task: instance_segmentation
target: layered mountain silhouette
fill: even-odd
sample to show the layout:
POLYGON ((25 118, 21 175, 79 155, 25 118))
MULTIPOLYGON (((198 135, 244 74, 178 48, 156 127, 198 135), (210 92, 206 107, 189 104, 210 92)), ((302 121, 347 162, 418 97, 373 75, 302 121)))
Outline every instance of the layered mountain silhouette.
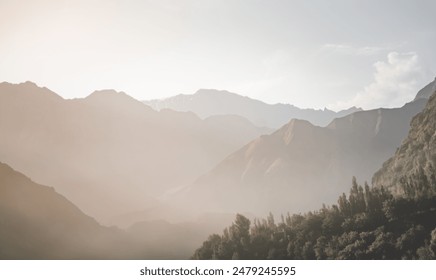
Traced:
POLYGON ((219 230, 230 221, 231 217, 210 216, 193 222, 173 224, 166 221, 151 221, 137 223, 125 230, 100 225, 95 219, 83 213, 77 206, 55 191, 54 187, 49 187, 35 183, 29 178, 13 169, 6 164, 0 163, 0 259, 145 259, 187 259, 193 251, 210 232, 219 230))
POLYGON ((0 83, 0 158, 0 172, 0 258, 9 259, 144 258, 188 258, 210 232, 218 232, 232 218, 228 213, 241 212, 256 216, 272 213, 299 212, 316 209, 323 203, 332 204, 342 192, 346 192, 353 175, 361 182, 373 178, 374 184, 397 190, 403 177, 421 172, 429 177, 434 176, 436 102, 434 81, 421 90, 413 101, 400 108, 359 111, 334 119, 325 127, 314 125, 308 119, 323 115, 322 120, 333 111, 306 110, 302 119, 287 119, 287 123, 274 132, 260 125, 273 127, 288 117, 291 105, 270 105, 226 92, 202 90, 192 96, 182 96, 188 105, 203 104, 200 112, 182 112, 160 108, 159 112, 122 92, 111 90, 96 91, 85 98, 67 100, 46 88, 42 88, 30 82, 19 84, 0 83), (206 220, 176 221, 200 216, 210 214, 206 220), (213 108, 225 108, 207 113, 209 100, 214 100, 213 108), (207 98, 206 103, 190 103, 189 99, 207 98), (105 226, 101 224, 115 224, 123 226, 126 230, 105 226), (284 108, 281 115, 276 108, 284 108))
POLYGON ((239 115, 249 120, 256 125, 262 127, 269 127, 277 129, 289 122, 290 119, 298 119, 307 120, 315 125, 324 126, 331 122, 335 118, 341 117, 362 109, 353 107, 339 112, 335 112, 327 109, 322 110, 308 109, 301 109, 295 106, 287 104, 277 104, 271 105, 263 102, 226 91, 209 89, 200 89, 195 94, 189 95, 180 94, 170 98, 145 101, 143 102, 156 110, 169 109, 184 112, 193 112, 203 119, 215 115, 239 115))
POLYGON ((198 204, 198 208, 213 211, 249 211, 261 216, 271 211, 275 213, 297 212, 315 209, 323 203, 331 204, 335 202, 339 194, 346 192, 352 177, 356 176, 359 181, 370 181, 372 176, 394 152, 408 133, 410 120, 423 109, 427 101, 422 93, 419 98, 397 109, 380 109, 357 112, 334 120, 326 127, 318 127, 307 121, 294 119, 271 135, 261 136, 229 156, 210 172, 199 178, 196 182, 179 193, 177 199, 188 203, 193 200, 198 204))
POLYGON ((86 215, 67 199, 56 192, 53 188, 37 184, 22 174, 15 171, 5 164, 0 163, 0 259, 102 259, 118 257, 133 256, 133 248, 126 239, 123 239, 121 231, 114 228, 109 228, 101 226, 92 218, 86 215))
POLYGON ((208 171, 227 155, 261 134, 271 132, 267 129, 256 127, 240 116, 216 116, 202 120, 192 113, 186 113, 164 110, 157 112, 140 102, 123 93, 110 90, 97 91, 82 99, 65 100, 47 88, 41 88, 30 82, 20 84, 0 83, 0 159, 4 162, 42 184, 55 186, 57 191, 72 201, 86 213, 106 223, 110 218, 127 212, 141 210, 154 207, 159 204, 156 198, 162 195, 169 189, 187 184, 203 173, 208 171))
POLYGON ((366 184, 361 185, 353 178, 348 196, 344 193, 338 197, 337 203, 327 207, 301 214, 289 214, 281 216, 281 222, 275 222, 274 216, 270 214, 266 219, 252 221, 238 213, 234 222, 220 234, 212 234, 193 254, 193 259, 312 259, 385 260, 389 259, 432 260, 436 259, 436 175, 434 166, 436 162, 436 91, 431 96, 423 111, 413 118, 408 135, 396 152, 373 177, 373 188, 366 184))
POLYGON ((421 91, 420 97, 424 96, 428 96, 428 92, 433 92, 425 108, 421 113, 414 117, 411 123, 411 127, 409 133, 393 157, 386 161, 383 166, 373 177, 373 184, 377 186, 383 186, 389 188, 395 193, 399 192, 404 181, 402 179, 413 177, 419 174, 434 179, 436 175, 435 171, 436 163, 436 92, 436 82, 433 82, 433 86, 427 86, 425 89, 429 91, 421 91))

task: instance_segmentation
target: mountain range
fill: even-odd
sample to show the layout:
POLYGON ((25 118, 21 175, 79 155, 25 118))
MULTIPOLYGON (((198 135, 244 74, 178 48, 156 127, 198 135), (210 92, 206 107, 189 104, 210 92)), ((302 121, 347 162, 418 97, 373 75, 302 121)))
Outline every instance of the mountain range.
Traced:
POLYGON ((256 126, 241 115, 212 115, 203 119, 191 112, 179 112, 169 109, 155 110, 122 92, 110 90, 97 91, 84 98, 67 100, 47 89, 28 82, 21 84, 0 83, 0 162, 0 196, 0 258, 7 259, 170 258, 174 259, 187 258, 208 234, 224 227, 236 211, 257 217, 269 213, 295 213, 316 209, 323 203, 330 204, 347 189, 353 175, 361 181, 372 179, 374 185, 398 190, 403 177, 422 172, 430 178, 434 177, 436 112, 435 80, 418 92, 414 100, 400 108, 359 111, 334 119, 325 127, 316 126, 307 120, 293 119, 274 132, 269 128, 256 126), (107 227, 102 224, 115 224, 126 228, 107 227))
POLYGON ((105 223, 111 224, 117 223, 113 218, 129 212, 142 210, 159 205, 158 198, 170 189, 190 183, 197 177, 210 169, 229 154, 259 135, 270 132, 269 129, 256 127, 244 118, 237 116, 215 116, 202 120, 192 113, 186 113, 164 110, 157 112, 124 93, 111 90, 96 91, 85 98, 68 100, 63 98, 46 88, 42 88, 30 82, 20 84, 0 83, 0 159, 4 162, 42 184, 53 186, 86 213, 105 223))
POLYGON ((315 125, 324 126, 331 122, 334 118, 341 117, 360 110, 360 108, 352 107, 346 110, 336 112, 326 109, 322 110, 308 109, 302 109, 289 104, 277 104, 271 105, 258 100, 253 99, 223 90, 205 89, 200 89, 195 94, 189 95, 182 94, 164 99, 156 99, 143 102, 156 110, 168 109, 184 112, 193 112, 201 118, 205 118, 216 115, 239 115, 249 120, 254 124, 261 127, 268 127, 277 129, 289 122, 290 119, 302 119, 307 120, 315 125))
POLYGON ((432 260, 436 259, 436 204, 435 147, 436 91, 431 96, 423 111, 413 118, 408 135, 392 158, 384 163, 382 168, 375 174, 372 188, 368 184, 360 185, 354 177, 349 192, 338 196, 337 203, 304 213, 282 215, 280 222, 275 222, 274 215, 270 214, 266 219, 255 219, 253 223, 241 214, 237 214, 233 223, 223 230, 221 234, 212 234, 193 254, 192 259, 218 259, 299 260, 303 259, 320 260, 432 260))
MULTIPOLYGON (((178 193, 173 203, 189 204, 192 200, 196 201, 198 209, 220 212, 232 211, 237 212, 245 211, 265 216, 269 211, 277 213, 308 211, 324 203, 329 204, 334 203, 339 193, 346 192, 353 175, 360 181, 371 181, 372 176, 394 152, 408 133, 411 119, 423 109, 427 101, 428 94, 421 91, 416 99, 400 108, 390 109, 380 109, 356 112, 344 117, 335 119, 327 127, 318 127, 305 120, 294 119, 270 135, 262 135, 229 156, 209 172, 205 174, 195 182, 178 193)), ((434 81, 424 89, 434 87, 434 81)))
POLYGON ((13 169, 4 163, 0 163, 0 259, 148 259, 187 259, 192 253, 193 249, 199 246, 201 240, 205 239, 210 232, 220 230, 223 225, 229 222, 232 218, 207 215, 199 220, 188 223, 180 223, 176 224, 160 220, 136 223, 125 230, 100 225, 95 219, 85 214, 69 200, 60 194, 54 188, 35 183, 29 178, 13 169))

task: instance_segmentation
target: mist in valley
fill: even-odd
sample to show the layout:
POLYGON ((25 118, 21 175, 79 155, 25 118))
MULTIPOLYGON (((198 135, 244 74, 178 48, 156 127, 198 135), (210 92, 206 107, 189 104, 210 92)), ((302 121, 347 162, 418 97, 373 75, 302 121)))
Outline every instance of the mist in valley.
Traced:
MULTIPOLYGON (((241 116, 218 116, 201 119, 192 113, 165 110, 158 112, 122 92, 98 91, 83 99, 66 100, 48 89, 28 82, 21 84, 0 83, 1 115, 0 119, 2 167, 2 240, 2 258, 94 258, 185 259, 191 257, 193 253, 211 233, 220 232, 233 221, 236 214, 241 213, 253 219, 265 217, 270 213, 276 215, 298 213, 316 209, 323 204, 334 205, 339 194, 346 192, 351 178, 356 175, 369 182, 370 177, 395 150, 408 133, 408 126, 413 116, 421 111, 430 95, 421 91, 416 99, 398 109, 383 109, 357 112, 334 120, 326 127, 319 127, 303 120, 292 120, 277 131, 263 127, 257 127, 241 116)), ((426 87, 434 91, 434 81, 426 87)))
POLYGON ((314 1, 200 1, 46 1, 0 1, 0 10, 5 12, 0 19, 0 252, 0 259, 131 259, 332 258, 436 258, 436 230, 432 224, 434 204, 434 105, 436 54, 431 47, 435 42, 435 1, 401 2, 390 0, 353 3, 314 1))

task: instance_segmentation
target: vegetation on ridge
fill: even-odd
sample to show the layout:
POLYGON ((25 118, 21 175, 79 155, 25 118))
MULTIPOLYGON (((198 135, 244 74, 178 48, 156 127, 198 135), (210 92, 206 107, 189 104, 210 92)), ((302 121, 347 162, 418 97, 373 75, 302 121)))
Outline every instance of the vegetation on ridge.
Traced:
POLYGON ((403 194, 399 196, 393 196, 386 188, 372 188, 365 184, 362 188, 353 177, 352 187, 348 196, 342 194, 339 198, 337 204, 330 207, 325 207, 315 212, 282 216, 279 223, 275 223, 273 215, 269 215, 267 219, 254 221, 251 226, 250 220, 238 214, 234 223, 230 227, 225 229, 222 235, 212 234, 193 255, 193 259, 436 259, 436 176, 427 176, 421 168, 415 175, 402 179, 403 187, 403 194))

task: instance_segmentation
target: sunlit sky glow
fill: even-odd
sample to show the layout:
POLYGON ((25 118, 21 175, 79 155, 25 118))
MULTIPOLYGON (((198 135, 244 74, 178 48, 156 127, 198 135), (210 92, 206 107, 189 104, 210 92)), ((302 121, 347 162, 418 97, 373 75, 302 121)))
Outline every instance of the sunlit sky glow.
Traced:
POLYGON ((434 79, 436 72, 436 1, 371 0, 367 1, 338 0, 330 1, 191 0, 120 1, 112 0, 65 1, 59 0, 24 1, 0 0, 0 80, 17 83, 29 80, 53 90, 65 98, 83 97, 98 89, 114 88, 141 100, 167 97, 181 93, 191 94, 201 88, 225 89, 270 103, 289 103, 301 107, 341 109, 352 106, 370 108, 399 106, 412 99, 418 89, 434 79))

